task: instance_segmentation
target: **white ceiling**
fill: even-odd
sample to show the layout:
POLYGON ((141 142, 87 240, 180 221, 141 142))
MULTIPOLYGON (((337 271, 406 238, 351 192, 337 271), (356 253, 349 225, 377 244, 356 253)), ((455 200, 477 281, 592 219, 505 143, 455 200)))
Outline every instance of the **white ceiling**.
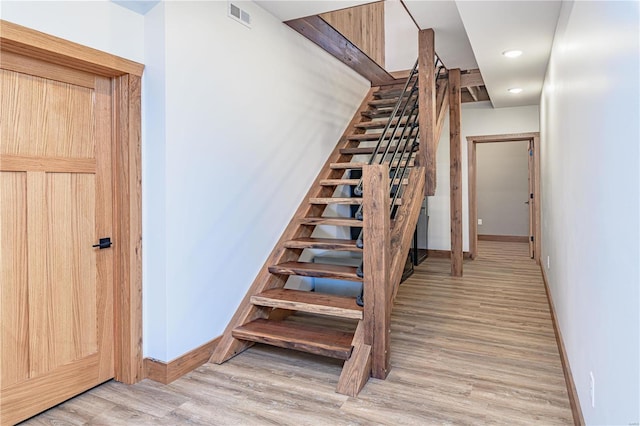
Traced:
POLYGON ((561 1, 456 1, 457 8, 465 28, 494 107, 502 107, 538 104, 561 5, 561 1), (503 56, 502 52, 512 49, 522 50, 523 54, 518 58, 510 59, 503 56), (512 94, 506 90, 517 86, 523 89, 522 93, 512 94))
MULTIPOLYGON (((495 107, 507 107, 538 104, 544 77, 561 5, 561 0, 539 1, 513 0, 509 1, 461 0, 404 0, 405 5, 421 29, 433 28, 435 32, 436 51, 448 68, 459 68, 463 70, 479 68, 483 76, 487 90, 495 107), (511 49, 518 49, 524 52, 519 58, 510 59, 503 56, 502 52, 511 49), (519 87, 524 90, 519 94, 508 93, 508 88, 519 87)), ((366 1, 261 1, 256 2, 283 21, 370 2, 366 1)))
POLYGON ((413 0, 404 0, 405 5, 421 29, 433 28, 435 35, 435 48, 439 57, 448 68, 459 68, 463 70, 479 68, 474 54, 458 10, 454 1, 435 1, 413 0))
MULTIPOLYGON (((495 107, 506 107, 538 104, 544 77, 561 5, 561 0, 507 0, 497 1, 475 0, 404 0, 405 5, 421 29, 433 28, 435 32, 436 48, 437 53, 448 68, 472 69, 479 68, 483 76, 487 90, 495 107), (505 58, 501 53, 509 49, 523 50, 523 55, 516 59, 505 58), (513 87, 522 87, 522 93, 515 95, 506 90, 513 87)), ((282 21, 308 16, 368 3, 374 1, 334 0, 327 1, 313 0, 255 0, 259 5, 282 21)), ((114 2, 143 14, 160 1, 154 0, 112 0, 114 2)))

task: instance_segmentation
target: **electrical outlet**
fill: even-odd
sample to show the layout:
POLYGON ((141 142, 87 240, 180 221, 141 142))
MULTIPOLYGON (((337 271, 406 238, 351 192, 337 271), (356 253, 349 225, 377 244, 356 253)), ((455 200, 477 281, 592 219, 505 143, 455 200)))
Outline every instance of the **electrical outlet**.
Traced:
POLYGON ((547 269, 550 269, 550 256, 547 256, 547 269))
POLYGON ((591 404, 592 408, 595 408, 595 381, 594 377, 593 372, 590 372, 590 392, 591 404))
POLYGON ((478 225, 483 225, 483 220, 482 219, 478 219, 478 225))

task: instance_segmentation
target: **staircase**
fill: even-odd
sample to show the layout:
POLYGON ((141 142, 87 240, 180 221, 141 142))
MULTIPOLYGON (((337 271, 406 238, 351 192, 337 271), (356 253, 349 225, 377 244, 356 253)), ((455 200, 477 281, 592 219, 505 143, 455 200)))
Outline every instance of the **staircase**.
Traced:
MULTIPOLYGON (((389 326, 391 310, 424 196, 425 169, 415 164, 418 148, 418 63, 408 78, 388 85, 371 88, 286 229, 254 281, 226 329, 211 358, 211 362, 222 363, 256 343, 267 344, 338 359, 346 361, 336 389, 340 393, 356 396, 369 377, 385 378, 389 369, 389 326), (360 295, 353 297, 287 288, 287 280, 292 276, 317 278, 362 283, 360 295), (323 253, 348 254, 350 259, 359 259, 359 266, 303 261, 319 251, 323 253), (357 206, 355 217, 337 216, 332 205, 357 206), (350 228, 360 229, 358 238, 325 238, 326 230, 334 230, 333 235, 345 235, 350 228)), ((437 76, 445 74, 441 64, 435 71, 437 76)), ((444 108, 445 102, 437 99, 436 105, 444 108)), ((441 98, 447 91, 437 90, 441 98)))

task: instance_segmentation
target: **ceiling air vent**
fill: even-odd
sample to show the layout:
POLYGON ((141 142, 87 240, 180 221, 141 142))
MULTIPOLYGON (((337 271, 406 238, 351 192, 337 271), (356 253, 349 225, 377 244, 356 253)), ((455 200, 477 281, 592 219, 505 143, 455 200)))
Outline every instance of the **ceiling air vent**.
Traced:
POLYGON ((228 2, 228 17, 229 17, 241 23, 250 28, 251 28, 251 17, 249 13, 241 8, 235 4, 228 2))

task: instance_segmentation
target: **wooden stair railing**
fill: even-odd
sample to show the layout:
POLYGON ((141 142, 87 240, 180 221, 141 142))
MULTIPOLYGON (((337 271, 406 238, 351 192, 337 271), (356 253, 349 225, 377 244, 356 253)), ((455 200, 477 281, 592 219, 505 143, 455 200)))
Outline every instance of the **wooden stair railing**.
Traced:
POLYGON ((387 99, 400 97, 399 91, 407 82, 398 80, 397 84, 371 88, 265 263, 226 328, 211 358, 211 362, 222 363, 256 343, 261 343, 346 360, 336 388, 339 393, 356 396, 369 377, 385 378, 389 370, 389 330, 391 310, 418 217, 424 194, 425 168, 414 166, 415 146, 380 164, 370 164, 365 158, 395 151, 404 140, 392 134, 381 136, 380 129, 398 128, 399 132, 414 129, 410 113, 390 118, 386 111, 395 104, 387 99), (287 279, 292 276, 327 278, 341 282, 362 282, 364 307, 358 306, 356 298, 286 288, 287 279), (322 250, 362 257, 364 262, 360 271, 357 267, 301 261, 301 255, 307 250, 322 250), (318 226, 361 228, 363 237, 361 244, 352 239, 326 238, 314 232, 318 226), (333 204, 362 206, 362 220, 349 217, 333 217, 326 209, 333 204), (359 186, 361 182, 362 197, 348 197, 339 189, 359 186), (362 170, 362 180, 350 178, 350 170, 362 170), (409 171, 398 174, 393 171, 406 165, 409 171))

